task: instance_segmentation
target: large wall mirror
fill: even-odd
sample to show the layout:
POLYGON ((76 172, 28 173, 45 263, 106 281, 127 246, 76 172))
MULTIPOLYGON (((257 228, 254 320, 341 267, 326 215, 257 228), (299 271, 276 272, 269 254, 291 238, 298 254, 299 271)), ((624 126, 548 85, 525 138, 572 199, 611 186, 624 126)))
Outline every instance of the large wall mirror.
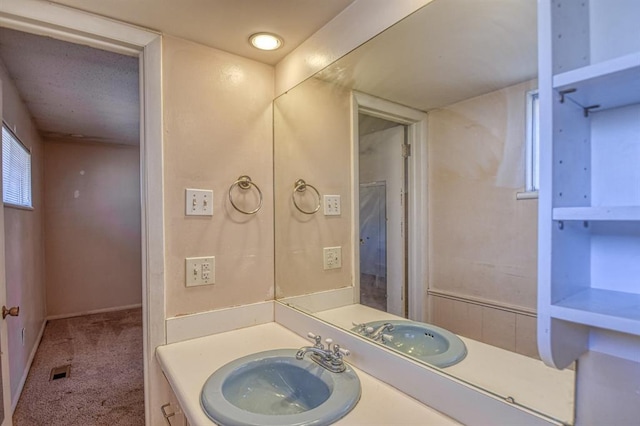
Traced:
POLYGON ((369 334, 371 344, 381 344, 472 385, 560 422, 573 423, 574 372, 546 367, 538 358, 536 340, 537 199, 525 191, 526 138, 528 117, 527 95, 537 88, 536 0, 435 0, 274 101, 274 159, 276 296, 279 300, 354 333, 369 334), (412 342, 424 328, 414 328, 399 338, 379 326, 391 321, 399 329, 404 320, 432 326, 421 336, 437 342, 441 331, 459 337, 467 352, 453 362, 438 364, 416 356, 421 344, 412 342))

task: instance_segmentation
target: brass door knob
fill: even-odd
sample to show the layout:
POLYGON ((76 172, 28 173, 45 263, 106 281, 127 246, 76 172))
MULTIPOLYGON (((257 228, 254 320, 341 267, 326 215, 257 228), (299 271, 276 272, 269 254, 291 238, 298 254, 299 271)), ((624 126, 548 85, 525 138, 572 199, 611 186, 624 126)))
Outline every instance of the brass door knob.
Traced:
POLYGON ((13 316, 19 316, 19 307, 12 307, 8 309, 6 306, 3 306, 2 309, 2 318, 5 319, 8 315, 13 316))

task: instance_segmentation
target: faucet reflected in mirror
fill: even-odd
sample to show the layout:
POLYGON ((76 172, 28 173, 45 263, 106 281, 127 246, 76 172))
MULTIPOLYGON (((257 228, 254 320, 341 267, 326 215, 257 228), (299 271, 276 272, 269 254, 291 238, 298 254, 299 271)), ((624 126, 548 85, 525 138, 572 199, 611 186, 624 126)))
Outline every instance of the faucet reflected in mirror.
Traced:
MULTIPOLYGON (((452 333, 463 342, 464 354, 455 364, 440 364, 444 373, 555 420, 573 424, 574 371, 549 369, 538 358, 536 340, 537 199, 516 200, 516 193, 524 190, 525 94, 537 86, 536 1, 484 0, 436 0, 275 100, 274 105, 274 173, 276 296, 280 301, 356 334, 353 325, 411 320, 413 324, 426 324, 452 333), (302 214, 292 202, 290 185, 302 176, 316 188, 322 205, 314 215, 302 214), (341 248, 341 268, 327 268, 326 248, 341 248), (339 195, 340 214, 326 214, 326 196, 339 195)), ((412 356, 392 346, 395 340, 389 327, 370 330, 379 338, 367 340, 398 351, 398 356, 412 356)), ((296 201, 315 208, 315 194, 300 194, 296 201)), ((427 369, 435 366, 423 360, 427 369)))

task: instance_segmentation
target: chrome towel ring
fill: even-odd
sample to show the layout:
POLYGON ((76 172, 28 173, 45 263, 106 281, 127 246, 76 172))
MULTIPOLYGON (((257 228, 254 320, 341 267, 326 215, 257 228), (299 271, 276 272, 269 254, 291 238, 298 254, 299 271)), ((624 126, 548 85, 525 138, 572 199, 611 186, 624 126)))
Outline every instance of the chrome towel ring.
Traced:
POLYGON ((254 214, 258 212, 262 206, 263 200, 263 196, 262 192, 258 186, 252 181, 250 177, 246 175, 241 175, 230 187, 228 193, 229 200, 232 206, 238 211, 243 214, 248 215, 254 214), (259 195, 259 200, 258 204, 256 208, 250 211, 246 211, 242 209, 235 204, 233 200, 232 193, 234 186, 238 186, 242 190, 249 190, 253 186, 257 191, 259 195))
POLYGON ((303 179, 298 179, 294 185, 294 189, 292 195, 292 200, 297 210, 304 214, 310 215, 316 213, 320 209, 321 203, 321 197, 319 191, 315 187, 311 185, 306 183, 303 179), (303 210, 297 203, 295 194, 298 192, 302 193, 306 191, 307 188, 311 188, 316 194, 317 198, 317 204, 314 210, 310 211, 303 210))

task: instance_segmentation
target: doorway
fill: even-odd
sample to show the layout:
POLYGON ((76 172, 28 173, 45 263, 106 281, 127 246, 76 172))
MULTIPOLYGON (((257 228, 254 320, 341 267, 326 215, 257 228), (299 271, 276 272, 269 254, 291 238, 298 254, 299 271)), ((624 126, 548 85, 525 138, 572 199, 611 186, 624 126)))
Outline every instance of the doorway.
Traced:
POLYGON ((354 191, 353 211, 359 213, 353 215, 354 245, 354 301, 378 309, 403 317, 419 321, 426 321, 426 281, 428 261, 427 240, 427 210, 426 113, 354 91, 353 98, 353 173, 354 191), (384 187, 384 208, 382 191, 384 187))
MULTIPOLYGON (((140 65, 140 164, 141 176, 142 282, 142 304, 145 404, 146 424, 159 424, 162 416, 149 408, 162 405, 165 396, 161 391, 163 378, 149 367, 156 362, 152 348, 166 343, 164 327, 150 327, 164 322, 164 228, 162 215, 152 215, 148 212, 163 210, 162 183, 162 120, 161 97, 162 90, 161 67, 161 38, 158 34, 95 16, 90 25, 86 24, 86 15, 82 12, 49 2, 30 2, 26 7, 23 0, 4 0, 0 5, 0 26, 44 35, 80 44, 138 57, 140 65)), ((5 385, 3 395, 5 411, 5 421, 11 418, 11 394, 5 385)), ((9 363, 10 353, 5 352, 1 358, 3 377, 8 377, 10 372, 9 363)), ((6 322, 0 322, 0 338, 6 342, 7 329, 6 322)), ((4 279, 0 279, 0 302, 5 302, 4 279)), ((0 226, 0 245, 4 247, 4 232, 0 226)), ((4 278, 4 255, 2 257, 0 272, 4 278)))
POLYGON ((406 235, 406 159, 406 128, 402 124, 364 114, 359 114, 359 207, 360 229, 360 303, 372 307, 403 317, 407 317, 407 310, 406 235))
POLYGON ((142 272, 140 190, 140 114, 138 58, 1 27, 0 55, 5 68, 4 83, 17 95, 7 97, 7 119, 31 148, 33 192, 33 208, 26 210, 5 206, 5 238, 7 297, 11 305, 21 305, 23 317, 37 320, 26 322, 18 318, 9 323, 9 353, 19 355, 23 346, 35 357, 27 362, 21 356, 11 357, 13 405, 21 394, 14 418, 18 424, 42 424, 53 418, 25 417, 25 410, 36 413, 26 401, 63 406, 63 401, 76 400, 84 409, 68 410, 67 414, 95 409, 104 413, 126 403, 108 395, 101 380, 92 380, 90 372, 99 364, 107 375, 115 376, 105 368, 111 345, 101 345, 102 340, 109 341, 115 332, 126 329, 131 338, 121 352, 129 355, 119 360, 120 365, 136 365, 139 370, 120 379, 121 388, 133 389, 130 399, 136 403, 125 408, 130 418, 144 419, 142 359, 142 272), (69 384, 50 384, 37 379, 63 364, 68 364, 73 378, 69 384), (54 339, 66 341, 68 345, 52 346, 64 355, 57 357, 55 351, 48 351, 45 363, 40 362, 42 350, 49 346, 55 324, 72 317, 74 321, 65 321, 65 332, 74 329, 77 333, 54 333, 54 339), (103 394, 103 405, 84 404, 83 400, 94 391, 103 394), (48 321, 41 340, 36 336, 45 312, 48 321), (66 398, 60 398, 53 389, 64 385, 66 398), (128 310, 121 315, 105 313, 128 310), (16 335, 22 332, 22 346, 16 335))
POLYGON ((386 311, 388 310, 387 267, 387 227, 386 204, 386 181, 376 182, 360 183, 359 193, 360 201, 359 213, 360 217, 360 303, 367 306, 386 311))

